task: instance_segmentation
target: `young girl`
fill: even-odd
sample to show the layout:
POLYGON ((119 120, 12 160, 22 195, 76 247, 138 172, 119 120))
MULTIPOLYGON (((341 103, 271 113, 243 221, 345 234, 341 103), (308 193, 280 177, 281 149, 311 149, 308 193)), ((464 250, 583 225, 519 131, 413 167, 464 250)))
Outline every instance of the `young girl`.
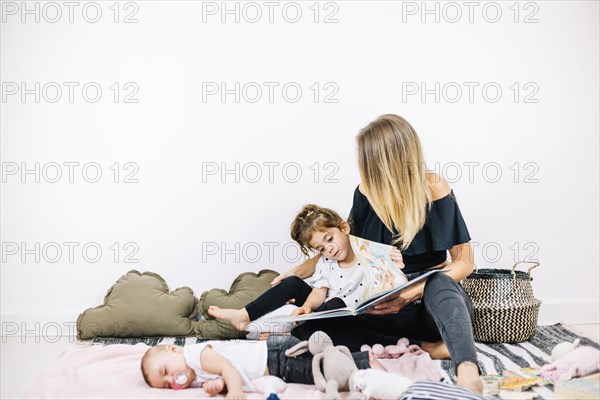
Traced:
MULTIPOLYGON (((309 249, 314 249, 322 255, 316 265, 315 280, 312 287, 296 276, 290 276, 241 309, 221 309, 215 306, 209 306, 208 313, 216 318, 228 321, 240 330, 244 330, 248 323, 282 306, 292 299, 300 306, 291 315, 307 314, 316 311, 324 311, 353 305, 361 301, 364 293, 363 269, 349 241, 350 226, 333 210, 311 204, 304 206, 291 225, 291 236, 300 246, 302 253, 309 257, 309 249)), ((399 265, 400 252, 394 248, 393 260, 399 265)))

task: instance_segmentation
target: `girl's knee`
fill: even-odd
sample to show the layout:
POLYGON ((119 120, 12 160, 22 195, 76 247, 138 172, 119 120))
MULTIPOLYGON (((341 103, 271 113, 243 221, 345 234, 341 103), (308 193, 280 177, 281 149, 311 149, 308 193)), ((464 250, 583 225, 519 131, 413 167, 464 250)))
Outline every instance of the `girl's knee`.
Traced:
POLYGON ((293 275, 283 279, 280 283, 280 285, 290 286, 290 287, 299 285, 300 284, 305 284, 305 282, 300 278, 297 276, 293 275))

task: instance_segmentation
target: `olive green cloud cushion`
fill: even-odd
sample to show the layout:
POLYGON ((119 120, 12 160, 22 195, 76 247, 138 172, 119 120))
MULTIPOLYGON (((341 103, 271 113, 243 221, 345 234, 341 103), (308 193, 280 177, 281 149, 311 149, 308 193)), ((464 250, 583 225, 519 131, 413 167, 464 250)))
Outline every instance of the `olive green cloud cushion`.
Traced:
POLYGON ((197 300, 189 287, 182 287, 170 292, 164 279, 157 274, 150 272, 141 273, 133 269, 120 278, 108 291, 104 299, 104 304, 97 307, 85 310, 77 319, 77 336, 81 341, 97 337, 131 337, 174 336, 193 336, 195 331, 197 308, 197 300))
POLYGON ((210 305, 214 305, 224 308, 233 308, 237 309, 242 308, 251 301, 255 299, 271 287, 270 282, 280 274, 275 271, 265 269, 256 273, 248 272, 240 274, 233 282, 228 292, 222 289, 214 289, 206 291, 202 294, 198 303, 198 308, 204 319, 200 323, 195 326, 197 337, 208 339, 222 339, 245 338, 246 333, 238 331, 229 323, 217 320, 210 316, 207 311, 210 305))

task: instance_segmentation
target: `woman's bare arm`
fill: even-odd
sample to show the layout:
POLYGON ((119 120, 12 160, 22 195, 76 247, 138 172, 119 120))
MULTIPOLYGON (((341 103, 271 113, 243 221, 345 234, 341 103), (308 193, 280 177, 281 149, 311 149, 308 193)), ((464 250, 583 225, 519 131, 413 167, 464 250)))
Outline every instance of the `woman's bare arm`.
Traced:
POLYGON ((297 276, 302 279, 305 279, 310 277, 314 274, 317 263, 321 255, 318 255, 314 257, 307 260, 301 264, 294 267, 288 271, 277 276, 271 283, 272 286, 276 285, 286 278, 290 276, 297 276))

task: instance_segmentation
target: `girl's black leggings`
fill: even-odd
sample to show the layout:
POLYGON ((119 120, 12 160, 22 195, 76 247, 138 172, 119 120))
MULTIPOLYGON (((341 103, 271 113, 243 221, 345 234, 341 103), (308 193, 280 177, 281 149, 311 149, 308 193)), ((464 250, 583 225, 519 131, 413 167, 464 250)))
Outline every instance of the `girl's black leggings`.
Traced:
MULTIPOLYGON (((291 299, 295 299, 294 304, 298 306, 302 306, 311 292, 313 288, 297 276, 292 276, 283 280, 277 285, 268 290, 252 302, 246 305, 245 308, 249 316, 251 321, 255 320, 269 312, 274 310, 286 304, 291 299)), ((332 298, 314 311, 321 311, 345 307, 345 303, 340 298, 332 298)))
MULTIPOLYGON (((321 330, 328 334, 336 345, 346 345, 352 352, 360 351, 360 346, 364 344, 372 345, 378 343, 384 345, 396 344, 399 338, 406 337, 416 344, 421 341, 434 342, 442 340, 448 348, 455 367, 465 361, 471 361, 477 364, 477 359, 472 330, 473 309, 470 299, 461 286, 444 273, 438 273, 429 277, 424 290, 422 301, 408 304, 395 315, 373 315, 365 314, 354 316, 306 321, 292 330, 292 334, 302 340, 307 340, 314 331, 321 330)), ((278 308, 286 303, 289 299, 294 298, 296 305, 301 306, 313 289, 298 277, 293 276, 285 279, 245 307, 252 320, 278 308)), ((333 298, 314 311, 320 311, 343 307, 346 305, 341 299, 333 298)))

